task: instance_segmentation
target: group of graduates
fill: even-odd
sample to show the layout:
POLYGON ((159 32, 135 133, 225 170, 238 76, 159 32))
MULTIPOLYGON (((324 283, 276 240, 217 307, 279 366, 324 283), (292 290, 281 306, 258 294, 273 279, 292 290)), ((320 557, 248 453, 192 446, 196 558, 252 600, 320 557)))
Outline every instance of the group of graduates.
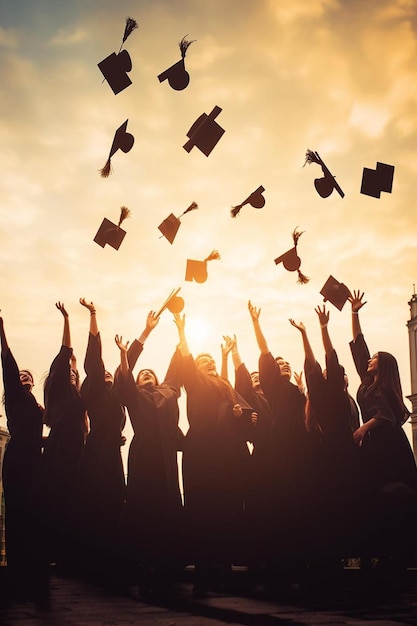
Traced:
POLYGON ((55 305, 65 319, 61 349, 52 363, 44 385, 44 409, 31 393, 34 383, 31 371, 19 369, 8 344, 2 317, 0 327, 5 409, 10 437, 3 460, 7 565, 12 595, 47 599, 50 563, 79 572, 109 573, 128 587, 137 585, 142 592, 156 584, 165 585, 188 565, 195 565, 194 593, 203 595, 216 572, 227 572, 233 563, 277 576, 292 569, 339 566, 345 558, 400 557, 413 551, 413 528, 417 518, 417 470, 411 447, 402 426, 410 415, 404 403, 397 362, 391 354, 379 351, 371 357, 361 329, 358 313, 364 304, 364 294, 356 290, 350 297, 353 330, 351 352, 361 381, 356 402, 348 391, 347 379, 328 332, 329 313, 324 306, 316 308, 325 354, 324 369, 315 358, 303 322, 289 321, 300 334, 305 353, 305 390, 301 375, 293 375, 289 361, 272 355, 260 325, 260 310, 248 302, 248 310, 260 352, 258 371, 250 371, 242 361, 235 336, 223 336, 221 373, 208 352, 192 357, 187 343, 185 315, 174 313, 179 340, 162 383, 152 369, 141 369, 135 379, 133 372, 147 338, 157 325, 160 317, 150 310, 143 332, 131 345, 116 334, 115 340, 120 352, 120 363, 114 375, 105 369, 95 306, 83 298, 79 302, 89 311, 90 323, 82 384, 73 353, 68 312, 62 302, 55 305), (121 452, 127 415, 133 429, 125 478, 121 452), (185 435, 179 427, 179 398, 182 387, 186 394, 188 429, 185 435), (182 450, 183 500, 180 492, 177 457, 182 450), (228 355, 232 355, 235 383, 228 381, 228 355), (43 438, 43 425, 49 426, 49 435, 43 438))

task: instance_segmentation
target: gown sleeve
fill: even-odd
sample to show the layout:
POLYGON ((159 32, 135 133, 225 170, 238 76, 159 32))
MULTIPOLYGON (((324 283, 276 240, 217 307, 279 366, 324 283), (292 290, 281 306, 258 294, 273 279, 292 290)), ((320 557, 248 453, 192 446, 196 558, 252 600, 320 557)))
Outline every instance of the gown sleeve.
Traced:
POLYGON ((355 340, 350 342, 351 351, 357 372, 362 382, 366 378, 367 372, 368 362, 370 358, 369 350, 362 333, 360 333, 355 340))
POLYGON ((281 384, 282 380, 279 367, 275 360, 270 352, 266 354, 261 354, 259 360, 259 374, 261 387, 267 399, 271 402, 281 384))

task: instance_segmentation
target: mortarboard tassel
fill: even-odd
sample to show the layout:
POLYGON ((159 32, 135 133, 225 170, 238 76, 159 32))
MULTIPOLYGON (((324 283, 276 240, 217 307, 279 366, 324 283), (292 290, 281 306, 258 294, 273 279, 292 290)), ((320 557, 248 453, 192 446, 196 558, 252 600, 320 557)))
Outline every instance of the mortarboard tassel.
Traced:
POLYGON ((118 227, 120 227, 122 223, 126 218, 130 217, 130 211, 127 207, 123 206, 121 208, 120 219, 119 217, 118 227))
POLYGON ((193 210, 198 209, 198 205, 197 203, 193 201, 189 207, 182 213, 180 217, 185 214, 193 210))
POLYGON ((182 58, 184 59, 186 54, 186 52, 189 46, 197 40, 186 40, 187 35, 185 36, 184 36, 178 44, 180 49, 182 58))
POLYGON ((309 282, 310 278, 306 276, 298 269, 297 271, 299 277, 297 281, 297 284, 306 284, 309 282))
POLYGON ((219 260, 220 260, 220 255, 218 251, 217 250, 213 250, 208 257, 204 259, 204 261, 219 260))
POLYGON ((110 157, 109 157, 104 167, 99 170, 102 178, 108 178, 111 172, 112 172, 111 163, 110 157))
POLYGON ((308 148, 305 157, 305 161, 303 167, 307 164, 316 163, 320 165, 322 164, 321 160, 317 155, 317 154, 309 149, 308 148))
MULTIPOLYGON (((298 277, 297 284, 306 284, 309 282, 310 278, 306 276, 298 269, 297 271, 298 273, 298 277)), ((296 247, 297 247, 298 241, 301 236, 305 231, 298 231, 296 226, 292 234, 294 245, 296 247)))
POLYGON ((297 231, 297 228, 299 227, 296 227, 293 232, 292 235, 295 248, 296 247, 298 243, 298 241, 301 236, 305 231, 297 231))
POLYGON ((123 37, 121 47, 120 45, 119 53, 121 49, 123 45, 123 44, 133 31, 138 28, 138 24, 133 18, 127 17, 126 19, 126 23, 123 37))
POLYGON ((243 204, 242 204, 232 207, 231 212, 231 216, 234 218, 238 215, 240 211, 243 206, 243 204))

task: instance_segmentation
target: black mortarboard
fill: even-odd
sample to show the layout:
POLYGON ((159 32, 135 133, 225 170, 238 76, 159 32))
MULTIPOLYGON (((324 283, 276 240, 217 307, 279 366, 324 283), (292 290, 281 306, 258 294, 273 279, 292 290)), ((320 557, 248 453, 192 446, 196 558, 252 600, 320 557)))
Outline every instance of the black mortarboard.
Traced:
POLYGON ((132 64, 130 56, 126 50, 122 50, 119 54, 114 53, 114 52, 97 65, 104 76, 115 95, 117 94, 129 86, 132 82, 127 74, 132 68, 132 64))
POLYGON ((181 60, 177 62, 158 76, 159 81, 162 82, 167 79, 171 87, 175 90, 183 90, 188 86, 190 78, 188 73, 185 68, 185 61, 184 61, 187 49, 196 40, 186 40, 185 35, 179 43, 181 54, 181 60))
POLYGON ((118 250, 127 232, 120 227, 122 222, 131 214, 127 207, 121 207, 121 211, 119 221, 117 225, 106 218, 104 218, 94 238, 94 242, 104 248, 106 244, 108 244, 115 249, 118 250))
POLYGON ((309 282, 309 278, 300 272, 301 260, 297 253, 297 247, 298 241, 300 237, 304 231, 298 231, 295 229, 292 234, 293 237, 294 247, 275 259, 274 261, 276 265, 282 262, 285 268, 289 271, 298 271, 298 278, 297 283, 302 284, 309 282))
POLYGON ((180 218, 185 214, 195 209, 199 209, 197 203, 194 202, 177 218, 172 212, 158 227, 164 237, 172 244, 174 240, 180 225, 180 218))
POLYGON ((182 287, 172 290, 170 294, 156 315, 157 319, 167 307, 172 313, 179 313, 183 310, 184 306, 184 301, 182 297, 177 296, 181 288, 182 287))
POLYGON ((189 140, 183 147, 188 153, 195 146, 207 156, 209 155, 224 133, 226 131, 218 125, 215 119, 222 110, 219 106, 215 106, 210 114, 203 113, 194 123, 187 133, 189 140))
POLYGON ((187 261, 185 279, 187 281, 195 281, 199 283, 204 283, 207 279, 208 275, 207 268, 207 262, 212 260, 216 260, 220 259, 220 254, 214 249, 207 258, 202 261, 196 260, 192 260, 188 259, 187 261))
POLYGON ((391 165, 388 165, 377 161, 376 171, 369 168, 364 168, 363 173, 360 193, 371 196, 376 198, 380 198, 381 192, 391 193, 392 191, 393 180, 395 167, 391 165))
POLYGON ((341 283, 335 279, 331 274, 322 288, 320 292, 324 299, 324 302, 328 301, 334 305, 337 309, 341 311, 345 303, 351 294, 349 289, 347 288, 345 284, 341 283))
POLYGON ((343 199, 344 195, 344 192, 336 182, 335 178, 328 169, 316 151, 314 152, 308 149, 306 153, 304 166, 306 164, 316 163, 321 166, 324 176, 321 178, 316 178, 314 181, 314 185, 318 193, 321 197, 325 198, 331 195, 334 188, 343 199))
POLYGON ((259 186, 256 190, 249 195, 241 204, 232 207, 231 212, 232 217, 236 217, 240 211, 242 207, 248 204, 258 209, 262 208, 265 204, 265 199, 262 194, 265 190, 263 186, 259 186))
POLYGON ((119 148, 121 150, 125 153, 129 152, 133 146, 134 142, 134 138, 132 134, 128 133, 126 130, 128 122, 128 118, 116 131, 114 137, 112 145, 110 151, 109 156, 105 165, 100 171, 101 177, 106 178, 109 176, 112 170, 111 167, 111 157, 116 153, 119 148))

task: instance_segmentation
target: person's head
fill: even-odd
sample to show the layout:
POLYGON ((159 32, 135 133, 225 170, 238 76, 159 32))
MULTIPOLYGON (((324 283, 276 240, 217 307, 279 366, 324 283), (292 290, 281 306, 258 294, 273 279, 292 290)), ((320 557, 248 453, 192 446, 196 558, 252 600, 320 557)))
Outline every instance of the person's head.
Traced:
POLYGON ((252 386, 255 391, 260 391, 261 388, 259 376, 259 372, 257 371, 255 371, 250 374, 252 382, 252 386))
POLYGON ((143 369, 139 371, 136 380, 136 385, 141 387, 150 386, 157 386, 159 383, 157 377, 155 373, 152 369, 143 369))
POLYGON ((114 378, 113 374, 106 370, 105 369, 104 377, 104 381, 105 379, 106 386, 110 387, 112 386, 114 382, 114 378))
POLYGON ((396 359, 391 353, 380 351, 376 353, 369 359, 367 371, 380 383, 390 386, 400 384, 400 380, 398 364, 396 359))
POLYGON ((79 389, 80 379, 79 373, 77 369, 70 368, 70 376, 71 384, 78 389, 79 389))
POLYGON ((21 384, 26 390, 30 392, 34 386, 34 382, 32 374, 29 370, 23 369, 25 370, 20 370, 19 375, 21 384))
POLYGON ((281 376, 289 380, 291 379, 292 371, 290 364, 283 358, 284 357, 278 356, 275 360, 278 365, 280 369, 281 376))
POLYGON ((196 357, 195 362, 197 369, 206 374, 212 376, 217 376, 216 364, 213 358, 210 354, 206 353, 201 353, 196 357))

